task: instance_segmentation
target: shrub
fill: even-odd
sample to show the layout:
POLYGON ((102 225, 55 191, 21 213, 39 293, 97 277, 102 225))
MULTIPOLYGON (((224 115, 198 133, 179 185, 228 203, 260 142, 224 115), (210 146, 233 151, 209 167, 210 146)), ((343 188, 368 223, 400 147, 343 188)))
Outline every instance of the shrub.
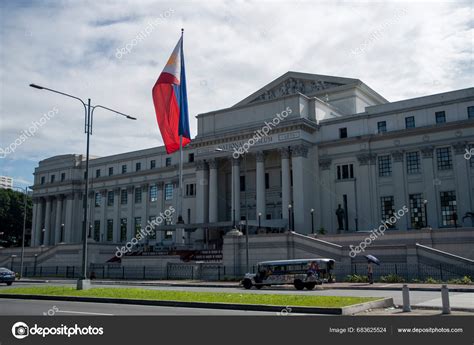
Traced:
POLYGON ((429 277, 425 279, 424 283, 431 284, 437 284, 442 282, 439 280, 437 280, 431 277, 429 277))
POLYGON ((367 276, 363 276, 355 274, 351 275, 347 275, 345 279, 345 281, 349 282, 356 283, 368 282, 368 278, 367 276))
POLYGON ((447 283, 452 284, 467 284, 465 285, 471 284, 473 283, 470 277, 469 276, 465 276, 461 278, 459 278, 451 279, 447 281, 447 283))
POLYGON ((409 282, 414 283, 422 283, 422 280, 418 279, 414 278, 416 279, 413 279, 409 282))
POLYGON ((380 277, 380 282, 387 283, 401 283, 405 282, 405 279, 402 277, 395 274, 391 274, 384 276, 380 277))
POLYGON ((318 232, 319 234, 323 235, 327 232, 326 231, 324 227, 321 227, 318 232))

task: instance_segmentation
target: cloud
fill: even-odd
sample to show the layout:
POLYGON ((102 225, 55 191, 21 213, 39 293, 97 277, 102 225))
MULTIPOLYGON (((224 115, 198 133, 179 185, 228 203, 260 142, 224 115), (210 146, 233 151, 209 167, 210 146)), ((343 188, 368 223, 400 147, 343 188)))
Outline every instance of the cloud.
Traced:
POLYGON ((27 176, 32 173, 37 161, 57 154, 82 153, 85 147, 82 106, 74 100, 29 88, 27 84, 34 82, 86 98, 91 96, 93 104, 101 104, 137 116, 140 120, 132 122, 98 109, 95 115, 91 154, 101 156, 163 145, 155 120, 151 89, 179 37, 181 27, 185 27, 185 49, 192 134, 198 133, 195 115, 233 105, 267 83, 289 70, 357 78, 361 79, 391 101, 468 87, 472 84, 472 27, 469 2, 391 2, 387 3, 298 1, 285 3, 280 1, 192 2, 130 1, 114 2, 93 1, 41 3, 2 1, 2 20, 0 26, 2 45, 0 70, 1 82, 0 87, 1 147, 7 146, 31 123, 54 107, 59 109, 59 114, 19 148, 10 159, 1 162, 0 173, 7 170, 15 176, 27 176), (116 51, 129 42, 152 21, 171 8, 174 12, 120 60, 115 57, 116 51), (369 42, 362 53, 355 56, 351 52, 365 43, 369 42), (31 163, 18 165, 19 161, 31 163))

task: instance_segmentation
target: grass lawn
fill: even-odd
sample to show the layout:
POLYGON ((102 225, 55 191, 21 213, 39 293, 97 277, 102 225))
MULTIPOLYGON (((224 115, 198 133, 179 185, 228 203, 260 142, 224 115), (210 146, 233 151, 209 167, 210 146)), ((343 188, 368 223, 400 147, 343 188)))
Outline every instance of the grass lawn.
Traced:
POLYGON ((222 303, 249 304, 287 306, 326 307, 342 307, 380 299, 371 297, 343 297, 329 296, 274 294, 228 293, 193 292, 160 290, 150 290, 138 288, 92 288, 88 290, 77 290, 72 287, 62 287, 50 286, 48 287, 25 287, 1 289, 0 294, 44 295, 55 296, 71 296, 92 297, 115 298, 166 301, 199 302, 222 303))

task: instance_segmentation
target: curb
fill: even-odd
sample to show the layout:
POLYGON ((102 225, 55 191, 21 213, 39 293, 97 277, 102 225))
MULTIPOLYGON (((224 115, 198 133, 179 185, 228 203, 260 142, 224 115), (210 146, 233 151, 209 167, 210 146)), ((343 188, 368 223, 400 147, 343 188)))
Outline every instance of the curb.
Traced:
MULTIPOLYGON (((426 310, 442 310, 442 307, 432 306, 423 306, 411 305, 411 309, 426 310)), ((465 312, 474 313, 474 308, 455 307, 450 307, 451 312, 452 311, 465 312)))
MULTIPOLYGON (((384 291, 382 290, 391 291, 401 291, 403 287, 372 287, 368 288, 362 287, 323 287, 323 288, 328 290, 332 289, 336 290, 340 289, 341 290, 367 290, 365 291, 373 290, 377 290, 384 291)), ((440 292, 442 287, 438 288, 418 287, 412 288, 414 287, 409 287, 410 292, 411 291, 433 291, 440 292)), ((474 289, 458 288, 449 288, 450 293, 451 292, 459 292, 474 293, 474 289)))
POLYGON ((145 305, 171 307, 202 308, 205 309, 221 309, 240 310, 253 311, 276 312, 278 313, 288 309, 290 307, 292 313, 318 314, 339 315, 349 315, 370 309, 383 308, 393 306, 393 298, 385 298, 374 301, 344 307, 332 308, 316 307, 284 306, 259 305, 249 304, 210 303, 204 302, 161 301, 111 298, 84 297, 66 296, 32 295, 10 294, 0 294, 0 298, 11 299, 36 300, 68 301, 73 302, 108 303, 134 305, 145 305))

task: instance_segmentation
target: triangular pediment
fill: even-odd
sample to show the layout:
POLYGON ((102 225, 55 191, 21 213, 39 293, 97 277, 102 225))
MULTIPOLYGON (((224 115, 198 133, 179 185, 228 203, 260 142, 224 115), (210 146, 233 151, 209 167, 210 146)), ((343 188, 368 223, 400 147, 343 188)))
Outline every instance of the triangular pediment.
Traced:
POLYGON ((345 78, 314 74, 301 73, 297 72, 288 72, 265 86, 235 105, 238 106, 261 101, 266 101, 275 99, 289 95, 299 93, 310 96, 345 85, 359 83, 358 79, 345 78))

